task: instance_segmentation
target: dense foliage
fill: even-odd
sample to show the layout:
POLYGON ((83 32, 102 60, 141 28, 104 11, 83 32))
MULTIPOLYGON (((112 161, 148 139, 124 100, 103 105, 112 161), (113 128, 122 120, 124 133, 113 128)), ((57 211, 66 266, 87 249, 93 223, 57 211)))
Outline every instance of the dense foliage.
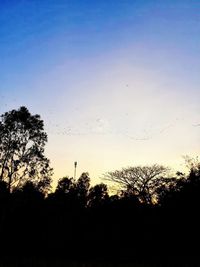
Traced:
POLYGON ((12 110, 2 115, 0 122, 0 181, 6 181, 10 190, 14 188, 19 188, 28 181, 31 181, 39 186, 43 190, 49 189, 51 180, 52 170, 49 165, 49 161, 44 154, 44 148, 47 141, 47 135, 44 131, 44 125, 39 115, 31 115, 26 107, 22 107, 18 110, 12 110))

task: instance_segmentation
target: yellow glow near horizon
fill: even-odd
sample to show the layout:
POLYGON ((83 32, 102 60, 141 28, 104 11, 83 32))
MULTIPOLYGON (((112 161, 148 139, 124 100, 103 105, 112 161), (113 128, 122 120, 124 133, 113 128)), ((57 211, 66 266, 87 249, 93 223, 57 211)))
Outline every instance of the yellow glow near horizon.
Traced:
MULTIPOLYGON (((63 90, 60 109, 57 111, 58 117, 53 126, 49 113, 46 118, 49 135, 48 154, 55 169, 55 181, 65 175, 73 176, 73 165, 74 161, 78 160, 78 171, 77 176, 86 170, 90 173, 93 183, 101 182, 100 178, 105 172, 128 166, 138 165, 144 165, 156 163, 167 165, 178 170, 182 168, 183 161, 182 156, 188 154, 192 156, 198 154, 200 148, 197 146, 199 139, 199 130, 192 125, 198 120, 198 114, 194 112, 198 108, 194 103, 194 99, 183 90, 188 86, 183 84, 180 79, 178 84, 174 77, 164 76, 151 70, 133 67, 129 62, 122 60, 113 60, 113 64, 109 63, 106 67, 102 64, 96 71, 94 76, 92 70, 92 65, 88 68, 87 77, 79 81, 73 85, 77 93, 82 87, 87 89, 84 95, 84 90, 79 94, 75 95, 71 103, 67 102, 68 96, 68 92, 64 93, 64 84, 62 84, 63 90), (65 110, 62 106, 66 99, 67 105, 65 110), (165 88, 171 84, 171 88, 167 89, 165 88), (175 85, 177 90, 172 90, 175 85)), ((61 73, 63 73, 65 68, 63 65, 62 70, 59 74, 64 82, 64 78, 61 73)))

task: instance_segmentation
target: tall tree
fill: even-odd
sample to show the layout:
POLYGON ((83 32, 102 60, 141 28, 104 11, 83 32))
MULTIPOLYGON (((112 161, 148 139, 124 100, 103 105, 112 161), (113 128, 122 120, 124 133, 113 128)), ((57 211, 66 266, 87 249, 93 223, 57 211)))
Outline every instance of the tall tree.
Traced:
POLYGON ((86 207, 88 198, 89 191, 90 185, 90 180, 89 173, 85 172, 81 174, 81 175, 77 181, 75 187, 76 185, 76 190, 77 198, 79 202, 79 203, 82 207, 86 207))
POLYGON ((44 156, 44 148, 47 141, 47 135, 44 131, 44 124, 39 115, 31 115, 26 107, 21 107, 17 110, 12 110, 1 115, 0 122, 0 181, 4 181, 8 183, 9 190, 15 187, 21 187, 28 181, 32 182, 42 190, 46 190, 50 188, 50 185, 52 173, 52 169, 49 164, 49 160, 44 156))
POLYGON ((150 166, 139 166, 124 168, 122 170, 118 170, 105 174, 105 179, 111 181, 120 185, 121 189, 125 191, 129 194, 133 194, 137 196, 141 202, 150 204, 156 201, 157 197, 156 193, 159 187, 171 180, 167 176, 169 169, 161 165, 154 164, 150 166))

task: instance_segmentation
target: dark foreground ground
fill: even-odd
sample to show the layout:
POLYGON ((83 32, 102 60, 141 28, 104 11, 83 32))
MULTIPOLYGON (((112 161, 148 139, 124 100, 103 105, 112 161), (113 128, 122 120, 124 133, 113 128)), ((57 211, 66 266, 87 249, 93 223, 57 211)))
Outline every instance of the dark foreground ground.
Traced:
POLYGON ((124 259, 116 260, 118 259, 111 259, 97 260, 99 259, 85 260, 86 259, 73 260, 53 258, 49 259, 40 259, 22 258, 18 257, 14 258, 11 256, 8 260, 8 258, 0 262, 0 267, 200 267, 200 262, 197 254, 197 257, 194 261, 194 258, 188 259, 182 260, 184 259, 174 259, 166 255, 166 258, 161 259, 148 259, 144 257, 140 259, 136 260, 124 259))
POLYGON ((167 262, 162 262, 158 263, 158 262, 153 263, 153 262, 149 263, 145 263, 123 262, 124 261, 119 262, 115 261, 111 262, 83 262, 69 261, 65 261, 55 260, 50 262, 48 261, 42 260, 34 261, 30 260, 16 261, 13 260, 11 264, 11 262, 5 262, 1 264, 0 263, 0 267, 196 267, 200 266, 200 264, 198 263, 194 263, 184 262, 186 263, 180 262, 171 262, 165 263, 167 262))
POLYGON ((31 185, 19 192, 10 193, 5 190, 0 191, 0 267, 69 267, 196 267, 200 266, 200 166, 198 173, 182 186, 166 192, 162 192, 162 201, 157 205, 141 203, 134 195, 117 196, 99 200, 97 192, 95 196, 95 201, 92 206, 85 205, 88 197, 82 184, 79 194, 62 192, 55 193, 46 198, 31 185))

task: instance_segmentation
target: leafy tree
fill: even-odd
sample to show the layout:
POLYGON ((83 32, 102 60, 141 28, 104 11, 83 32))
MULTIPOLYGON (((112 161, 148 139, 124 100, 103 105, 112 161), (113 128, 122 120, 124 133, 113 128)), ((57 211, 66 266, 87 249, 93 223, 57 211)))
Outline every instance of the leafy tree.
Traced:
POLYGON ((108 198, 109 197, 108 194, 107 185, 106 185, 102 183, 100 184, 98 184, 93 187, 90 188, 88 198, 88 206, 93 207, 98 207, 102 205, 108 198))
POLYGON ((74 189, 75 185, 75 183, 73 179, 74 178, 70 178, 66 176, 67 177, 64 177, 60 179, 59 178, 58 184, 56 188, 56 189, 55 193, 58 194, 65 194, 70 193, 71 190, 74 189))
POLYGON ((191 162, 190 171, 188 175, 182 175, 179 180, 177 180, 176 192, 168 192, 172 194, 167 194, 167 198, 165 202, 169 205, 169 196, 171 196, 173 203, 172 201, 173 206, 177 206, 181 207, 185 210, 187 207, 189 211, 193 208, 197 208, 200 204, 200 163, 196 160, 194 165, 192 162, 191 160, 191 162))
POLYGON ((66 176, 60 179, 59 180, 54 194, 49 195, 49 199, 54 199, 57 203, 57 207, 66 209, 67 208, 74 209, 77 205, 77 198, 76 185, 74 179, 66 176))
POLYGON ((104 175, 104 179, 111 181, 120 185, 121 189, 126 192, 130 195, 131 194, 138 196, 138 197, 141 202, 149 204, 157 201, 157 191, 159 187, 166 183, 170 181, 170 180, 167 176, 169 169, 161 165, 155 164, 151 166, 140 166, 124 168, 122 170, 118 170, 110 172, 104 175))
POLYGON ((0 181, 4 181, 8 183, 9 190, 14 188, 23 186, 28 181, 30 181, 37 185, 40 189, 44 191, 49 189, 52 175, 52 169, 49 164, 49 160, 44 156, 44 148, 47 141, 47 135, 44 131, 44 124, 39 115, 31 115, 26 107, 21 107, 17 110, 12 110, 1 115, 0 124, 0 181))
POLYGON ((185 161, 185 165, 188 170, 189 168, 189 172, 194 171, 198 171, 200 168, 200 162, 198 156, 194 158, 195 157, 191 157, 187 155, 183 157, 185 161))
POLYGON ((76 184, 76 190, 77 198, 79 202, 82 207, 86 207, 87 203, 88 196, 90 185, 90 178, 88 173, 86 172, 84 172, 84 174, 83 172, 77 181, 76 184))
POLYGON ((56 193, 51 196, 54 197, 58 200, 63 202, 61 203, 65 205, 65 206, 70 205, 72 209, 73 208, 75 209, 79 207, 83 208, 87 206, 88 196, 90 185, 90 180, 89 175, 86 171, 84 174, 83 172, 77 181, 76 181, 72 178, 67 177, 67 176, 60 179, 59 180, 55 192, 56 193))
POLYGON ((177 177, 173 177, 169 179, 166 179, 161 186, 156 189, 157 199, 157 201, 159 205, 164 207, 168 206, 173 206, 174 204, 175 198, 180 192, 180 191, 185 183, 185 177, 182 176, 182 173, 178 172, 177 175, 177 177))
POLYGON ((173 181, 172 183, 166 186, 161 187, 158 193, 159 197, 159 203, 163 206, 171 207, 176 208, 178 205, 179 209, 181 207, 185 210, 187 206, 190 209, 195 207, 199 205, 200 201, 199 192, 200 194, 200 163, 198 157, 196 158, 191 158, 187 156, 185 156, 185 160, 186 166, 189 170, 189 172, 187 175, 183 173, 179 172, 177 172, 177 177, 172 179, 173 181))

